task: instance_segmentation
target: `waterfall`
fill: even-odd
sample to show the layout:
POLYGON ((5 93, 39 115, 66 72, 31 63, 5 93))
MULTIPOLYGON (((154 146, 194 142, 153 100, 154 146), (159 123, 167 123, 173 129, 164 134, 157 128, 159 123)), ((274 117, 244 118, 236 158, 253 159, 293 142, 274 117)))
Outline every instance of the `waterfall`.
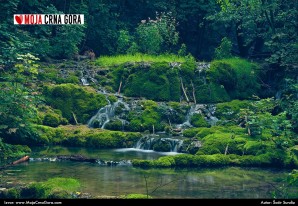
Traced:
POLYGON ((218 120, 214 115, 216 109, 215 105, 209 104, 195 104, 197 105, 192 105, 187 114, 184 122, 181 124, 176 125, 176 128, 180 129, 184 129, 188 128, 193 127, 191 124, 191 117, 195 114, 202 114, 205 119, 211 126, 215 126, 218 120))
POLYGON ((83 86, 88 86, 89 84, 86 78, 81 78, 81 83, 82 81, 83 86))
POLYGON ((106 96, 107 102, 108 100, 108 105, 105 106, 99 109, 96 115, 93 116, 88 122, 88 127, 94 128, 95 127, 99 127, 102 129, 104 129, 107 123, 109 123, 112 119, 116 119, 121 121, 123 127, 127 122, 127 121, 120 118, 115 115, 115 110, 121 103, 127 111, 128 109, 129 111, 129 105, 124 102, 123 102, 122 98, 117 98, 119 99, 115 102, 111 103, 106 96))
POLYGON ((192 127, 191 123, 190 122, 191 118, 195 112, 196 108, 196 105, 192 105, 188 112, 186 116, 186 118, 185 122, 184 122, 181 124, 177 125, 177 128, 187 128, 192 127))
POLYGON ((167 152, 179 152, 182 146, 183 142, 184 141, 180 139, 168 138, 160 138, 159 136, 151 135, 147 135, 143 137, 136 143, 135 149, 148 150, 154 150, 154 146, 158 144, 165 144, 170 145, 170 147, 169 151, 164 151, 167 152))

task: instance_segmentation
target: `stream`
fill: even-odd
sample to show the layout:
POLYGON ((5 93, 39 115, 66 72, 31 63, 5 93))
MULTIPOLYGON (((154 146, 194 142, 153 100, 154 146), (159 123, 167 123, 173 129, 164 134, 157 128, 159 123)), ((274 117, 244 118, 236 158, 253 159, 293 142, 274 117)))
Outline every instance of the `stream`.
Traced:
POLYGON ((273 186, 279 186, 286 177, 290 170, 251 168, 228 167, 224 168, 179 169, 142 169, 133 167, 129 164, 113 166, 102 165, 95 163, 64 161, 39 161, 38 158, 51 157, 59 155, 70 155, 79 154, 90 158, 94 158, 106 161, 117 161, 137 159, 154 159, 166 155, 174 155, 178 153, 162 153, 137 149, 115 149, 105 150, 101 149, 69 148, 57 146, 53 147, 33 148, 30 161, 10 167, 4 170, 0 171, 0 188, 16 185, 25 185, 32 182, 46 181, 48 178, 61 177, 70 177, 78 179, 82 185, 79 191, 89 193, 96 197, 105 196, 115 196, 133 193, 141 193, 146 194, 145 178, 147 180, 149 194, 154 198, 230 198, 273 198, 273 186), (158 186, 166 185, 162 187, 158 186))

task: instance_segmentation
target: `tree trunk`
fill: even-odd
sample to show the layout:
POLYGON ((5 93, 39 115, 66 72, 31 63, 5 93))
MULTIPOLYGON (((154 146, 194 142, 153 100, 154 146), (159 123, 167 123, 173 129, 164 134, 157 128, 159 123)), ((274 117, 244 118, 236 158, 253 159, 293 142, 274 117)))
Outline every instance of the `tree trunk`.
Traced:
POLYGON ((183 84, 182 78, 180 76, 181 85, 183 92, 187 102, 189 103, 189 99, 187 95, 184 87, 183 84))

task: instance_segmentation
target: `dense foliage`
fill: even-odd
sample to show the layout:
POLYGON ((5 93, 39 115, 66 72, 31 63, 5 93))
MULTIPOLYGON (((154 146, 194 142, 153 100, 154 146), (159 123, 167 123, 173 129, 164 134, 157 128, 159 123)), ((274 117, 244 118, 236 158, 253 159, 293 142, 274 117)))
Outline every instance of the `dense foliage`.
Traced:
MULTIPOLYGON (((150 138, 157 132, 163 132, 170 137, 177 136, 182 139, 180 152, 187 153, 175 156, 167 156, 154 160, 133 160, 132 165, 138 167, 190 167, 194 168, 228 166, 298 168, 298 20, 298 0, 219 0, 215 1, 197 0, 139 0, 100 0, 30 1, 12 0, 0 1, 0 161, 23 156, 31 152, 28 146, 55 145, 95 148, 133 148, 142 137, 150 138), (85 25, 39 25, 25 26, 13 24, 13 14, 26 14, 35 13, 52 14, 62 13, 85 14, 85 25), (96 122, 93 128, 86 127, 89 119, 108 104, 106 111, 113 109, 113 113, 96 122), (108 119, 103 129, 95 127, 108 119), (120 99, 123 103, 116 106, 120 99), (127 109, 125 103, 131 107, 127 109)), ((73 198, 80 185, 75 179, 56 178, 43 182, 34 183, 22 188, 13 188, 0 193, 0 197, 9 198, 73 198)), ((151 148, 156 151, 166 152, 171 150, 172 145, 160 139, 151 148)), ((137 193, 120 196, 125 199, 149 198, 137 193)), ((297 172, 289 175, 289 185, 297 184, 297 172)), ((287 187, 282 193, 275 193, 276 197, 288 197, 287 187)))

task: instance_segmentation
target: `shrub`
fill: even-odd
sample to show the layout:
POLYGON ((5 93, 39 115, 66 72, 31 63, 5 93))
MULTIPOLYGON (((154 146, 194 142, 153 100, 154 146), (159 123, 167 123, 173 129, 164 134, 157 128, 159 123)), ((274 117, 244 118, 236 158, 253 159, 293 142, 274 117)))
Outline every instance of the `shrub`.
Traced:
POLYGON ((221 41, 221 42, 220 46, 215 49, 215 59, 221 59, 228 58, 232 57, 231 53, 232 49, 232 42, 226 37, 224 37, 221 41))
POLYGON ((48 126, 55 127, 59 126, 60 122, 60 119, 58 115, 53 113, 49 113, 51 114, 47 114, 44 116, 43 123, 44 125, 48 126))

